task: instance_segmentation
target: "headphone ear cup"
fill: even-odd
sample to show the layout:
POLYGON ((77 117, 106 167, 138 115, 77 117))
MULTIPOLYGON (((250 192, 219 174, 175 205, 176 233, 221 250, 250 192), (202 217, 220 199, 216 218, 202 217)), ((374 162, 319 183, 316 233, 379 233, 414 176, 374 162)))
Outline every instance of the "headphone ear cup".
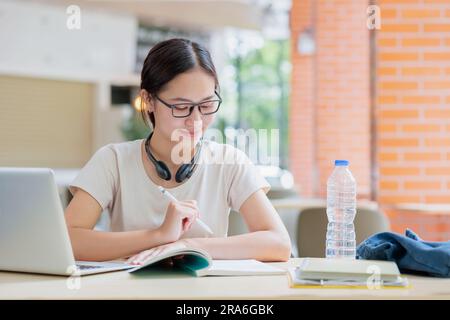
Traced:
POLYGON ((196 165, 192 166, 188 172, 187 171, 186 179, 189 179, 192 175, 194 171, 195 166, 196 165))
POLYGON ((190 176, 189 174, 192 170, 191 171, 192 164, 190 163, 188 164, 183 164, 178 170, 175 177, 176 182, 180 183, 190 176))
MULTIPOLYGON (((175 176, 175 178, 176 182, 180 183, 187 179, 189 179, 192 175, 196 166, 196 162, 199 155, 200 155, 201 149, 202 144, 200 142, 200 147, 197 151, 194 157, 191 161, 190 163, 184 164, 179 168, 175 176)), ((199 141, 202 142, 202 141, 203 140, 199 141)))
POLYGON ((171 179, 171 175, 170 171, 163 161, 156 161, 155 166, 157 173, 160 178, 165 180, 169 180, 171 179))

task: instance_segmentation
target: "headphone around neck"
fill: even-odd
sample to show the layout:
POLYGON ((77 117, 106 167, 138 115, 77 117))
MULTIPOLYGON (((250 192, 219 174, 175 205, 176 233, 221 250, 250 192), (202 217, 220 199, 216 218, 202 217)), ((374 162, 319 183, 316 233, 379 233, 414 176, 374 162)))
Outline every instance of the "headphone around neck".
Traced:
MULTIPOLYGON (((172 176, 170 171, 167 166, 164 162, 156 159, 151 152, 150 147, 150 140, 154 132, 151 132, 145 142, 145 148, 148 159, 155 165, 156 172, 160 178, 167 181, 171 180, 172 176)), ((180 183, 190 178, 194 171, 196 167, 198 158, 200 154, 202 146, 202 137, 198 144, 199 146, 196 151, 194 156, 189 163, 183 164, 180 167, 177 171, 175 177, 176 182, 180 183)))

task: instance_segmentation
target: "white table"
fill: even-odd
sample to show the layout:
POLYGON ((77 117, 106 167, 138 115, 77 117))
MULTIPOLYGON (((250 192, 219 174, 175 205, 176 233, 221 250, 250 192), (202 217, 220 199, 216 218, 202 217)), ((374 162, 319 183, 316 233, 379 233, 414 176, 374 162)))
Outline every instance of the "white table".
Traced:
MULTIPOLYGON (((183 273, 167 272, 161 274, 149 273, 138 275, 132 275, 124 271, 80 277, 80 289, 68 289, 68 283, 74 285, 76 280, 58 276, 43 275, 7 272, 0 272, 0 299, 450 299, 450 279, 444 279, 427 277, 407 276, 412 287, 408 289, 381 289, 377 290, 363 289, 319 289, 289 288, 287 275, 239 277, 204 277, 196 278, 183 273)), ((286 269, 300 264, 301 259, 292 259, 287 263, 274 263, 273 265, 286 269)))

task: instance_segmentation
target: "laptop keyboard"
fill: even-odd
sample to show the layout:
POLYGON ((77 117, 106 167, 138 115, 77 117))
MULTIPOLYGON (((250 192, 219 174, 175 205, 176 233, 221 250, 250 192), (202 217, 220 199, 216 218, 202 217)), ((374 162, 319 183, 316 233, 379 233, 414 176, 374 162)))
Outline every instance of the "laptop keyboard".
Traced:
POLYGON ((103 266, 87 265, 83 265, 77 264, 77 266, 79 269, 80 270, 89 270, 103 268, 103 266))

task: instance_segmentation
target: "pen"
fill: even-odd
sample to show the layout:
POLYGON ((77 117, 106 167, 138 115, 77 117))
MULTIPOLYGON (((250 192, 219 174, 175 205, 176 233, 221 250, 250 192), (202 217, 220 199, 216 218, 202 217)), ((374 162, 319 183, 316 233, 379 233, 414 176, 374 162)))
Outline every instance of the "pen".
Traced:
MULTIPOLYGON (((158 186, 158 188, 161 192, 163 194, 171 200, 177 202, 179 201, 170 193, 164 188, 162 186, 158 186)), ((208 233, 213 234, 212 230, 201 220, 198 217, 196 220, 199 224, 199 225, 205 229, 208 233)))

